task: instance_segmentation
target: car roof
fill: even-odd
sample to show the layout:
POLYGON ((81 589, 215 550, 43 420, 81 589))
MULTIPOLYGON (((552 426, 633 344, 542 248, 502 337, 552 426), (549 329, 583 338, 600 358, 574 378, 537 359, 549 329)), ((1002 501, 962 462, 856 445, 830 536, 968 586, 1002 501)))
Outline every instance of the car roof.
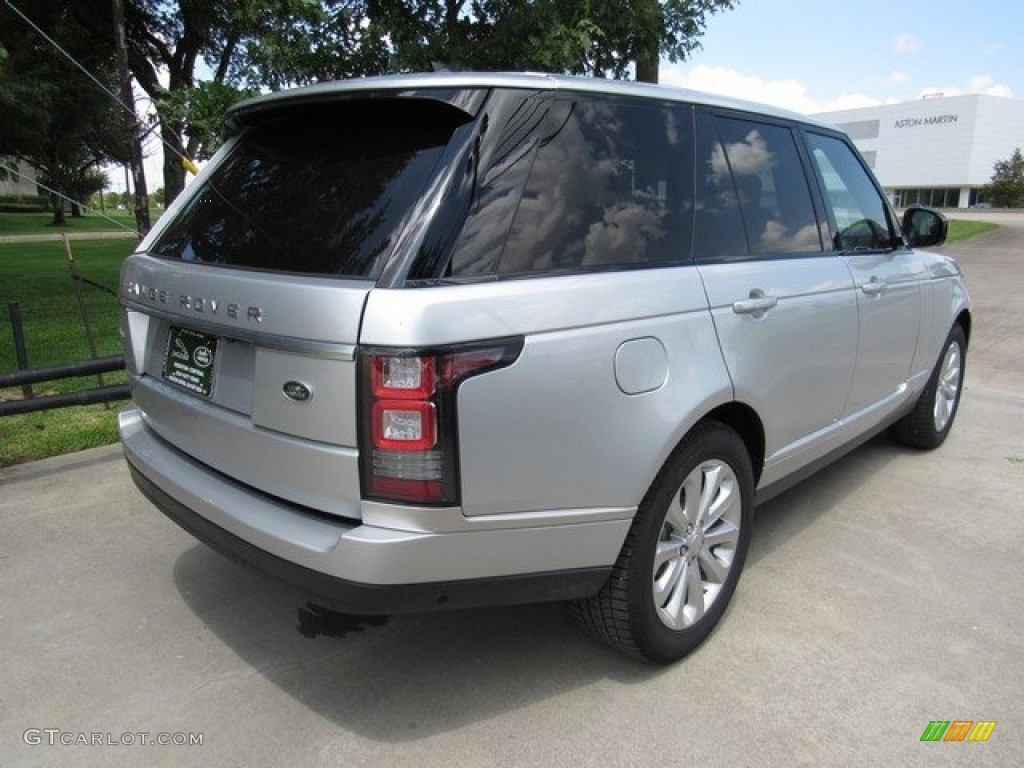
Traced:
POLYGON ((408 91, 505 88, 607 94, 703 105, 718 108, 747 112, 834 130, 834 126, 794 112, 748 101, 669 86, 601 78, 526 72, 522 73, 438 72, 375 76, 325 82, 255 97, 236 104, 228 112, 230 117, 243 119, 255 113, 287 106, 328 101, 335 96, 352 96, 361 92, 408 91))

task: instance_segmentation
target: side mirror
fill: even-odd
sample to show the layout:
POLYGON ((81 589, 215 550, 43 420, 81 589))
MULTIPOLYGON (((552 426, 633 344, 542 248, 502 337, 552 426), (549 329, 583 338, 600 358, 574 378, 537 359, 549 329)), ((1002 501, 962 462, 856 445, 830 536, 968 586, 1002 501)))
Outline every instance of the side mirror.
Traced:
POLYGON ((911 206, 905 211, 902 222, 902 227, 909 246, 926 248, 938 246, 945 242, 948 234, 949 224, 947 217, 937 210, 919 206, 911 206))

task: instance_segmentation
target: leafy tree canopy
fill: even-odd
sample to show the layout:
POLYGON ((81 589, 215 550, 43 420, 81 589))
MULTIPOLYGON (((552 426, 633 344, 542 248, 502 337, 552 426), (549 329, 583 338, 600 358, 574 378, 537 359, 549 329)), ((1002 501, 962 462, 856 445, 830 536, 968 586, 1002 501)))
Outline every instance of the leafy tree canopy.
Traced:
POLYGON ((1024 157, 1019 147, 1009 159, 999 161, 994 164, 994 172, 991 183, 983 189, 984 194, 994 206, 1009 208, 1024 207, 1024 157))
POLYGON ((432 62, 442 62, 461 69, 510 70, 527 69, 619 78, 626 78, 635 64, 648 69, 646 73, 638 71, 638 79, 656 80, 656 64, 661 53, 672 61, 685 60, 698 46, 710 14, 735 7, 735 0, 507 0, 416 0, 399 2, 369 0, 368 15, 389 38, 394 50, 389 66, 392 70, 428 70, 432 62))
MULTIPOLYGON (((194 158, 208 157, 217 147, 224 111, 235 101, 258 92, 314 82, 390 72, 432 70, 438 63, 454 69, 550 71, 623 78, 634 72, 639 79, 656 81, 659 56, 675 61, 687 58, 698 46, 710 15, 733 8, 738 0, 217 0, 125 0, 125 29, 132 73, 155 107, 161 138, 165 144, 164 185, 169 202, 183 189, 184 173, 178 153, 194 158)), ((110 0, 78 0, 66 4, 79 23, 89 27, 97 48, 107 49, 112 35, 110 0)), ((41 5, 60 5, 49 0, 40 0, 41 5)))
MULTIPOLYGON (((33 31, 7 7, 0 5, 0 44, 5 52, 0 61, 0 155, 10 155, 24 160, 36 168, 43 183, 74 200, 83 200, 96 189, 96 166, 109 162, 126 161, 130 126, 125 112, 84 78, 81 72, 50 44, 33 31)), ((113 47, 112 40, 105 45, 98 44, 67 3, 56 0, 35 0, 29 17, 63 48, 102 81, 114 85, 113 47)), ((63 208, 55 206, 55 223, 63 220, 63 208)))
MULTIPOLYGON (((126 0, 126 23, 133 73, 157 106, 164 142, 190 156, 207 156, 216 148, 223 111, 235 100, 259 91, 327 80, 390 72, 431 70, 437 62, 457 69, 554 71, 625 78, 634 66, 644 79, 656 80, 659 54, 675 61, 684 59, 696 49, 710 14, 732 8, 737 0, 344 0, 222 0, 214 4, 192 0, 126 0), (166 85, 161 83, 160 72, 167 72, 166 85)), ((174 198, 183 186, 183 170, 171 151, 163 171, 168 201, 174 198)))

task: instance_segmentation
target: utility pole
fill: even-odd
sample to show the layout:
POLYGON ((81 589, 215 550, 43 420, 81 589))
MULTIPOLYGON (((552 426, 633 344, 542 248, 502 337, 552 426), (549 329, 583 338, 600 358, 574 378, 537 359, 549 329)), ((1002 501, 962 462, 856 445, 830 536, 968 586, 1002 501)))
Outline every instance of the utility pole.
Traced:
POLYGON ((143 165, 143 153, 137 116, 135 112, 131 75, 128 62, 124 21, 124 0, 112 0, 112 4, 115 44, 119 68, 121 100, 124 105, 131 110, 130 164, 135 190, 135 215, 139 237, 145 236, 151 228, 148 197, 143 165))

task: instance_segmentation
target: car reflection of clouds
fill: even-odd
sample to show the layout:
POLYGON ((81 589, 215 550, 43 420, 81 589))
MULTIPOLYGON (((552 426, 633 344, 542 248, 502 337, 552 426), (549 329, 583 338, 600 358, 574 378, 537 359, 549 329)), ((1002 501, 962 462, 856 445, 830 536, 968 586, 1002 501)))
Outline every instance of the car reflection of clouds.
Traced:
POLYGON ((521 251, 516 269, 545 269, 646 261, 647 240, 662 238, 660 202, 655 194, 634 189, 636 168, 631 165, 630 195, 641 199, 626 200, 614 184, 622 171, 622 159, 637 156, 631 135, 611 104, 594 104, 578 109, 556 140, 544 148, 544 162, 535 165, 529 184, 530 190, 519 206, 524 220, 533 222, 531 232, 536 248, 533 252, 521 251), (600 221, 594 221, 589 214, 596 208, 602 212, 600 221), (610 156, 596 156, 601 147, 610 152, 610 156), (599 134, 605 141, 592 141, 592 134, 599 134))
POLYGON ((769 253, 816 251, 820 250, 820 240, 817 225, 808 225, 802 228, 793 235, 789 235, 786 228, 780 221, 768 221, 759 237, 759 252, 769 253))
POLYGON ((730 164, 733 172, 736 176, 760 176, 775 167, 775 154, 769 151, 763 138, 757 130, 752 130, 747 135, 744 142, 728 144, 723 150, 722 144, 716 144, 711 159, 711 177, 714 184, 719 185, 728 180, 730 164))
POLYGON ((583 264, 587 266, 620 263, 641 263, 647 260, 648 242, 662 238, 666 234, 657 211, 657 199, 652 195, 647 195, 652 199, 649 204, 619 202, 606 209, 602 221, 592 224, 586 238, 586 253, 583 264))

